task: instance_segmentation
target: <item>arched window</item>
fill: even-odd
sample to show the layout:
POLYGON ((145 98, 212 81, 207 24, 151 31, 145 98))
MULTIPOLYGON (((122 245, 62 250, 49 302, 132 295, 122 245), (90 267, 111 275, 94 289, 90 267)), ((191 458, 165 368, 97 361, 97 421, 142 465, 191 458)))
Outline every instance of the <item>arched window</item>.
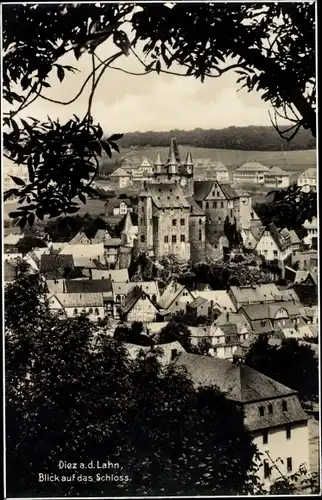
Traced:
POLYGON ((78 309, 76 307, 74 310, 74 314, 77 314, 78 313, 78 309))
POLYGON ((99 309, 97 308, 95 308, 95 314, 98 315, 99 315, 99 309))
POLYGON ((92 314, 93 313, 93 309, 91 306, 89 309, 89 314, 92 314))
POLYGON ((119 302, 121 301, 121 299, 120 295, 117 295, 116 297, 116 301, 119 302))

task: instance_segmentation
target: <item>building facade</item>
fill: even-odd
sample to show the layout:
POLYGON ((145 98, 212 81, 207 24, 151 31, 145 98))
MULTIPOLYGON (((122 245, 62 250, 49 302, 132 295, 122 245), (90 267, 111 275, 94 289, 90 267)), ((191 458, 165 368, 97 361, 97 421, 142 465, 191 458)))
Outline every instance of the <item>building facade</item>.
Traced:
POLYGON ((317 187, 317 177, 316 168, 310 168, 306 170, 301 174, 300 175, 297 180, 297 186, 301 188, 302 191, 307 192, 312 191, 316 191, 317 187))

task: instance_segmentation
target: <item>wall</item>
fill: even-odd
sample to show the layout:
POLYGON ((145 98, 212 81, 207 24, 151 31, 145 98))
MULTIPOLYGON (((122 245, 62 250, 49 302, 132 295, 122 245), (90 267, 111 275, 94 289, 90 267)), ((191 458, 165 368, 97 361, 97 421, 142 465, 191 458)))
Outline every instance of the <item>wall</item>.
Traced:
MULTIPOLYGON (((307 423, 300 424, 292 424, 291 429, 291 439, 286 439, 286 427, 284 426, 268 429, 268 440, 267 444, 263 444, 263 432, 257 432, 252 434, 252 441, 257 446, 258 450, 266 455, 264 451, 268 451, 272 459, 275 460, 280 457, 284 463, 278 463, 279 468, 284 475, 288 475, 287 468, 287 458, 292 457, 292 473, 296 472, 303 463, 306 463, 309 468, 309 435, 307 423)), ((277 470, 273 469, 271 474, 270 481, 264 478, 264 467, 261 467, 258 473, 258 475, 263 482, 267 485, 279 476, 277 470)), ((269 465, 273 465, 271 461, 269 465)))
POLYGON ((171 254, 176 256, 180 259, 186 260, 190 259, 189 225, 189 218, 190 214, 188 208, 166 208, 163 210, 159 210, 159 215, 156 219, 156 227, 154 241, 154 252, 156 257, 159 258, 165 255, 169 255, 171 254), (181 234, 185 238, 185 242, 181 242, 181 234), (176 237, 176 243, 172 243, 172 237, 176 237), (174 227, 173 225, 173 220, 177 221, 174 227), (181 225, 181 220, 184 220, 184 225, 181 225), (164 241, 167 236, 168 242, 164 241))
POLYGON ((191 259, 195 262, 201 261, 205 260, 206 254, 206 216, 198 216, 190 215, 189 222, 189 233, 191 252, 191 259))
POLYGON ((280 250, 269 232, 266 230, 258 242, 256 247, 256 251, 264 256, 266 260, 272 261, 276 259, 282 261, 284 261, 287 257, 291 255, 292 251, 292 247, 290 246, 283 251, 280 250))

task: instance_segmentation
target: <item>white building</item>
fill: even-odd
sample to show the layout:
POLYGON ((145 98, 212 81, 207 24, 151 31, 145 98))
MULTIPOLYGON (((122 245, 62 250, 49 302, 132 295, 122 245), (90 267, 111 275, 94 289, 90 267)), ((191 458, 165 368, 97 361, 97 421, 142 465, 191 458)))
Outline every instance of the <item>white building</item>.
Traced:
POLYGON ((255 249, 259 254, 266 258, 264 260, 272 261, 277 260, 282 262, 286 260, 292 253, 292 244, 289 231, 285 230, 278 230, 273 224, 269 224, 263 231, 256 244, 255 249))
POLYGON ((48 295, 49 306, 50 310, 57 313, 62 316, 73 317, 80 315, 84 313, 88 314, 89 319, 93 321, 98 321, 99 318, 103 319, 105 315, 104 310, 103 293, 57 293, 53 295, 48 295))
POLYGON ((233 174, 233 179, 234 183, 253 183, 261 185, 265 185, 265 175, 271 170, 267 166, 263 165, 258 162, 249 161, 245 163, 236 169, 233 174))
POLYGON ((307 192, 311 191, 316 191, 317 187, 317 174, 316 169, 315 167, 311 167, 306 170, 301 174, 300 175, 297 180, 297 186, 302 188, 302 191, 307 192))
POLYGON ((289 187, 290 183, 290 174, 284 171, 278 166, 273 166, 269 171, 264 174, 265 184, 265 186, 275 188, 285 188, 289 187))
POLYGON ((222 182, 229 182, 229 171, 225 165, 221 162, 220 161, 216 161, 212 163, 211 163, 207 169, 207 173, 208 171, 211 176, 210 178, 222 182))
POLYGON ((244 424, 259 452, 263 454, 261 461, 261 466, 257 474, 262 483, 268 488, 282 474, 287 476, 297 471, 301 465, 306 465, 307 469, 310 469, 309 454, 309 440, 308 417, 302 407, 295 391, 271 379, 242 363, 236 363, 208 356, 181 353, 175 363, 186 368, 196 387, 215 385, 231 400, 242 406, 244 411, 244 424), (272 466, 279 457, 284 463, 278 463, 278 470, 272 466))
POLYGON ((130 186, 131 182, 131 181, 129 173, 122 168, 118 168, 110 175, 109 179, 116 187, 121 188, 125 188, 130 186))
POLYGON ((310 248, 315 245, 316 246, 318 235, 318 223, 317 218, 314 217, 310 223, 307 219, 303 225, 303 226, 307 231, 307 236, 305 236, 303 240, 305 244, 309 246, 310 248))

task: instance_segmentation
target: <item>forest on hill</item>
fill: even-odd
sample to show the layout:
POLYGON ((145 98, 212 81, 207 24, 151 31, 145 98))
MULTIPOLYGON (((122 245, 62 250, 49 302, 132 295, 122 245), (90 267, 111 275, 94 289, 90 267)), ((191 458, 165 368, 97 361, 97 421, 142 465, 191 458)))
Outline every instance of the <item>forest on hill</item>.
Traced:
POLYGON ((309 131, 301 129, 295 137, 289 142, 281 138, 273 128, 269 126, 257 126, 239 127, 231 126, 223 129, 207 129, 197 128, 189 131, 181 130, 175 130, 155 132, 154 131, 142 132, 137 131, 124 134, 124 136, 119 143, 122 149, 129 148, 154 147, 164 147, 168 146, 171 137, 176 137, 178 144, 187 146, 204 148, 233 149, 252 151, 287 151, 316 149, 316 142, 309 131))

